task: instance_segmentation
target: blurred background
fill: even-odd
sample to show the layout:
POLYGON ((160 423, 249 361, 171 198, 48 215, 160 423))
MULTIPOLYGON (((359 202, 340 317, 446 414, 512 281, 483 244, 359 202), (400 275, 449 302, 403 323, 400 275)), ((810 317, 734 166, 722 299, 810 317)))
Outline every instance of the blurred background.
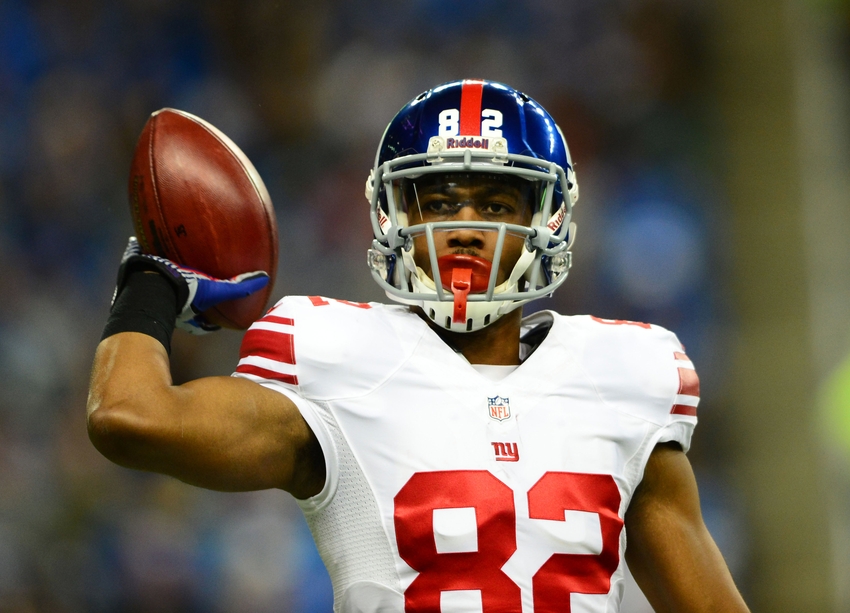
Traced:
MULTIPOLYGON (((534 307, 657 323, 678 332, 702 378, 700 421, 689 456, 698 476, 705 519, 753 611, 850 611, 850 166, 850 7, 845 0, 465 0, 315 0, 308 2, 257 0, 0 0, 0 613, 267 612, 324 612, 332 609, 329 581, 296 506, 284 493, 223 494, 198 490, 171 479, 118 468, 99 456, 87 440, 84 418, 88 371, 107 314, 117 265, 131 227, 125 188, 133 147, 150 113, 166 105, 198 114, 226 132, 252 159, 271 192, 280 225, 281 255, 275 294, 317 294, 360 301, 383 300, 364 265, 371 234, 363 188, 383 128, 406 101, 434 84, 461 77, 497 79, 525 91, 555 115, 568 138, 581 188, 573 272, 564 289, 534 307)), ((241 334, 228 331, 200 339, 175 335, 174 379, 233 372, 241 334)), ((650 611, 633 586, 622 609, 627 613, 650 611)))

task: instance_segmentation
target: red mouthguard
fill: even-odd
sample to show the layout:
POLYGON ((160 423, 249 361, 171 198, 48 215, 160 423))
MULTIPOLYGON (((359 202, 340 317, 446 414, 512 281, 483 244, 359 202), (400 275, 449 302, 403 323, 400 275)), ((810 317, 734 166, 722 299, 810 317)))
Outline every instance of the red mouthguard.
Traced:
POLYGON ((460 254, 451 254, 438 258, 438 263, 442 284, 444 289, 451 289, 452 271, 456 268, 463 268, 470 269, 472 272, 470 292, 475 293, 481 293, 486 291, 488 286, 491 273, 492 263, 486 259, 475 256, 460 254))
POLYGON ((454 298, 452 323, 466 323, 467 300, 469 292, 478 293, 485 291, 488 287, 491 270, 491 262, 479 257, 460 254, 454 254, 441 257, 438 259, 441 281, 444 288, 452 290, 454 298))

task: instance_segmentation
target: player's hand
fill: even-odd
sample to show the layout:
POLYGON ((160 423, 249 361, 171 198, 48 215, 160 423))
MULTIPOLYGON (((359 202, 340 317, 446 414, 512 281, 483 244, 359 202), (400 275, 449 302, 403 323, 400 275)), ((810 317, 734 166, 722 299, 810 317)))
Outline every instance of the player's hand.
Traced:
POLYGON ((269 275, 263 271, 248 272, 226 279, 218 279, 155 255, 143 254, 136 238, 131 236, 121 262, 113 302, 122 288, 129 274, 141 270, 158 272, 171 281, 177 291, 178 309, 176 320, 176 327, 193 334, 202 334, 220 329, 217 325, 212 324, 201 314, 206 310, 222 302, 245 297, 265 287, 269 281, 269 275))

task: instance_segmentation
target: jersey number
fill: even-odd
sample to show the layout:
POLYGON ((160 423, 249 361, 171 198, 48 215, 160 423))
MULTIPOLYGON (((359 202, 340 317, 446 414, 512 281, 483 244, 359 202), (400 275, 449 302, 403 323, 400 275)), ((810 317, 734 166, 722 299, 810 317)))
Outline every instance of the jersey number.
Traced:
MULTIPOLYGON (((483 109, 481 115, 480 136, 487 137, 502 137, 503 115, 501 111, 494 109, 483 109)), ((460 113, 459 109, 445 109, 438 115, 438 134, 443 137, 456 136, 465 136, 459 134, 460 130, 460 113)))
MULTIPOLYGON (((457 590, 475 590, 480 592, 483 613, 515 613, 522 610, 520 589, 501 569, 517 549, 516 515, 512 490, 487 470, 425 472, 414 474, 395 497, 394 521, 400 557, 419 574, 405 592, 405 612, 410 613, 441 611, 441 593, 457 590), (441 509, 465 509, 474 508, 477 531, 477 551, 438 553, 434 531, 434 511, 441 509)), ((565 521, 565 511, 598 512, 602 539, 601 553, 597 555, 555 553, 541 566, 532 579, 535 613, 549 613, 570 611, 570 593, 605 594, 610 590, 610 578, 619 565, 619 536, 624 523, 618 514, 620 493, 611 475, 558 472, 547 472, 528 492, 529 519, 565 521)))

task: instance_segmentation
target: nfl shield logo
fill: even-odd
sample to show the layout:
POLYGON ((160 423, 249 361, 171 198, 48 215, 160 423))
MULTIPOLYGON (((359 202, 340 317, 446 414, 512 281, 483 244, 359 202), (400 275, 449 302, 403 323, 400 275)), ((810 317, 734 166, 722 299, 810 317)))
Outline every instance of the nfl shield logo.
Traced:
POLYGON ((500 421, 510 419, 511 413, 509 399, 497 395, 496 397, 488 397, 488 405, 490 418, 500 421))

